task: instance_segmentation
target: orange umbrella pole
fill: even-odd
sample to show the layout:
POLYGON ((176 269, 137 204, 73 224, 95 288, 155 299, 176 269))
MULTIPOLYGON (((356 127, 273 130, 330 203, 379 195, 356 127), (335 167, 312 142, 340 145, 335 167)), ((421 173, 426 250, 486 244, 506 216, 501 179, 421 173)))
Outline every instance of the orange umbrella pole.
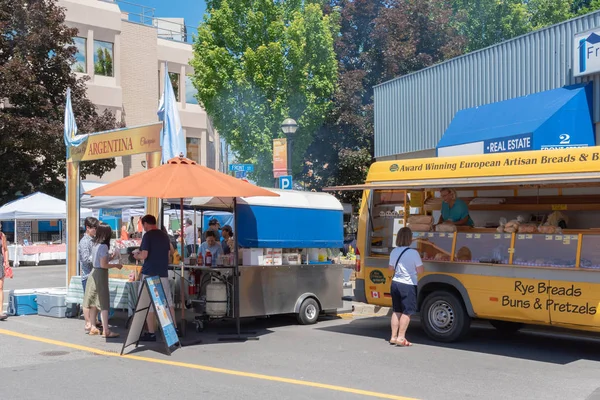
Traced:
POLYGON ((181 266, 180 289, 181 313, 181 331, 184 336, 185 334, 185 306, 184 283, 184 263, 185 255, 184 232, 183 226, 184 210, 183 208, 184 204, 184 200, 182 197, 180 200, 180 232, 181 230, 180 237, 182 256, 180 259, 181 266))

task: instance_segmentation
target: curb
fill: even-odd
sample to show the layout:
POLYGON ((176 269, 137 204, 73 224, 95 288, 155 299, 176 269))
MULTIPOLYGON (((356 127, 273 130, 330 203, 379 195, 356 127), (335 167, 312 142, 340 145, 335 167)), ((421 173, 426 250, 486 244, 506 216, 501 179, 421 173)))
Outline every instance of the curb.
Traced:
POLYGON ((354 310, 353 314, 356 316, 364 315, 375 316, 387 316, 390 311, 390 307, 384 307, 375 305, 367 304, 356 302, 352 302, 354 310))

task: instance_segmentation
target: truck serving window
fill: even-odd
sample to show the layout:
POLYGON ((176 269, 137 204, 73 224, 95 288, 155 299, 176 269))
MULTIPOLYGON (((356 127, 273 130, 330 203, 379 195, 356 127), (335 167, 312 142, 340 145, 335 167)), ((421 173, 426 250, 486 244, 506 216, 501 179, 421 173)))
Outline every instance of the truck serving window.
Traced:
POLYGON ((389 255, 395 245, 396 234, 400 228, 404 226, 404 212, 406 193, 404 190, 374 190, 372 194, 370 208, 370 219, 371 229, 368 230, 369 234, 370 254, 374 256, 389 255))

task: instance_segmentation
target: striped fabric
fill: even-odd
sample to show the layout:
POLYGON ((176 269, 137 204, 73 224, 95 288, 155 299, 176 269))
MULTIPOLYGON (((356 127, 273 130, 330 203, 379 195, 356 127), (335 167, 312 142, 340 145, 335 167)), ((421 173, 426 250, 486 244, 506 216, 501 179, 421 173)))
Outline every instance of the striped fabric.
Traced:
MULTIPOLYGON (((138 286, 139 288, 140 281, 130 282, 125 280, 113 279, 109 279, 110 307, 114 309, 118 309, 127 310, 129 316, 134 315, 137 300, 138 286)), ((82 304, 84 294, 80 276, 73 276, 70 282, 66 298, 66 303, 73 303, 82 304)))

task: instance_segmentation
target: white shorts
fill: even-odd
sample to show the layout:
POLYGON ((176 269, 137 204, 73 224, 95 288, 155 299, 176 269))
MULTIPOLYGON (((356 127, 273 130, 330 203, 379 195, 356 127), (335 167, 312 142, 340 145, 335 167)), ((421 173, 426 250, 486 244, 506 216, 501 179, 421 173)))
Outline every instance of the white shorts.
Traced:
MULTIPOLYGON (((174 307, 174 300, 171 289, 170 285, 171 285, 170 279, 167 277, 160 277, 161 281, 165 295, 169 303, 169 307, 174 307)), ((151 276, 142 274, 141 279, 141 283, 146 278, 151 276)), ((141 292, 142 284, 140 284, 139 287, 138 293, 138 297, 141 292)), ((152 307, 152 311, 154 311, 154 307, 152 307)))

